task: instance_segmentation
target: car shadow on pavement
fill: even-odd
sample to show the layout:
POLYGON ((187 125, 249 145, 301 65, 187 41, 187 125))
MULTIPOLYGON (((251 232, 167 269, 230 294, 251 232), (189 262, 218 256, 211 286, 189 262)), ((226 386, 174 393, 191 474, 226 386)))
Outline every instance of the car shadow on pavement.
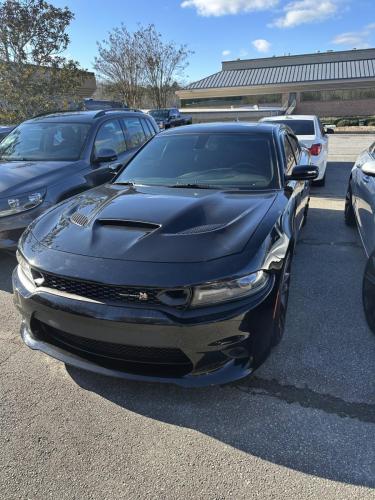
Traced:
POLYGON ((17 260, 16 259, 15 254, 12 254, 0 251, 0 290, 7 292, 12 293, 12 273, 17 264, 17 260))

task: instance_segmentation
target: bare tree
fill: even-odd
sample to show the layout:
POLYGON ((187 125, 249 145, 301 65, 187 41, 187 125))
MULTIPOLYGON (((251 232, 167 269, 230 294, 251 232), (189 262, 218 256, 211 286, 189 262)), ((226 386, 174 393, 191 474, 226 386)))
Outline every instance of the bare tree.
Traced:
POLYGON ((159 108, 166 107, 168 95, 176 79, 182 75, 183 71, 187 66, 187 58, 192 52, 188 50, 187 45, 177 45, 173 42, 164 42, 161 34, 157 32, 156 27, 152 24, 144 28, 139 29, 141 41, 141 54, 145 75, 145 80, 155 105, 159 108))
POLYGON ((108 39, 98 43, 98 50, 99 54, 95 59, 94 67, 100 77, 111 87, 111 92, 119 96, 123 102, 127 103, 130 107, 137 107, 140 101, 143 90, 144 71, 141 54, 141 34, 139 30, 132 33, 122 24, 120 28, 115 28, 109 35, 108 39))
POLYGON ((62 56, 69 43, 69 38, 66 31, 74 15, 68 8, 58 8, 42 0, 6 0, 0 4, 0 90, 1 102, 0 107, 3 112, 12 113, 16 120, 22 120, 38 112, 45 111, 59 107, 68 107, 82 83, 84 76, 77 63, 62 56))

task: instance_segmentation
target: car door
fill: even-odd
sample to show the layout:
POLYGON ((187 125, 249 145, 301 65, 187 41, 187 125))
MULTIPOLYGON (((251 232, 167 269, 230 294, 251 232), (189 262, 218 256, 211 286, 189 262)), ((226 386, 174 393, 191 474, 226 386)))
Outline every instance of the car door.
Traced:
POLYGON ((359 231, 367 254, 370 254, 375 248, 375 177, 365 174, 362 170, 363 164, 368 161, 374 161, 374 157, 370 152, 366 151, 358 158, 353 176, 352 188, 353 190, 353 206, 357 219, 359 231))
POLYGON ((126 160, 129 153, 129 149, 126 142, 124 132, 118 119, 112 119, 106 121, 99 126, 93 145, 91 157, 91 165, 92 169, 89 175, 89 183, 93 186, 99 185, 110 181, 126 160), (115 154, 118 157, 112 161, 99 162, 98 159, 104 150, 112 150, 115 154))

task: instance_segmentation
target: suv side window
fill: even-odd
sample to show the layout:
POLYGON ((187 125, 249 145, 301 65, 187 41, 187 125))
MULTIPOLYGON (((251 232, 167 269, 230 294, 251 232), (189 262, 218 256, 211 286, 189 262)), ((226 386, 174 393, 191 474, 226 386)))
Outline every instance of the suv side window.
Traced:
POLYGON ((126 139, 129 149, 140 147, 146 140, 146 136, 142 127, 140 119, 137 117, 131 117, 127 118, 124 118, 121 120, 126 132, 126 139))
POLYGON ((118 156, 127 150, 124 134, 120 124, 117 120, 111 120, 107 121, 101 125, 96 136, 94 144, 94 152, 95 156, 98 156, 98 152, 102 149, 113 149, 118 156))
POLYGON ((284 146, 286 158, 286 171, 287 175, 293 168, 296 164, 297 163, 291 143, 289 142, 287 134, 286 133, 283 137, 284 146))
POLYGON ((155 135, 155 133, 150 123, 147 119, 141 119, 141 120, 146 137, 147 141, 149 139, 155 135))

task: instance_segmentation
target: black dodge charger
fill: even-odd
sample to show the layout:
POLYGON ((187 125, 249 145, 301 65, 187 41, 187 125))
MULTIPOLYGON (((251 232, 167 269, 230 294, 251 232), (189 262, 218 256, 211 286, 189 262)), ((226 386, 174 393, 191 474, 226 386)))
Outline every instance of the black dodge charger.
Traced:
POLYGON ((96 372, 132 379, 172 382, 186 387, 228 382, 250 374, 265 358, 283 334, 288 294, 291 262, 298 234, 306 218, 309 198, 309 181, 317 177, 318 169, 311 165, 308 151, 301 147, 290 129, 284 125, 232 123, 196 125, 170 130, 156 136, 142 148, 112 182, 60 203, 30 225, 20 240, 17 266, 13 277, 15 301, 23 316, 21 334, 26 344, 68 364, 96 372))

